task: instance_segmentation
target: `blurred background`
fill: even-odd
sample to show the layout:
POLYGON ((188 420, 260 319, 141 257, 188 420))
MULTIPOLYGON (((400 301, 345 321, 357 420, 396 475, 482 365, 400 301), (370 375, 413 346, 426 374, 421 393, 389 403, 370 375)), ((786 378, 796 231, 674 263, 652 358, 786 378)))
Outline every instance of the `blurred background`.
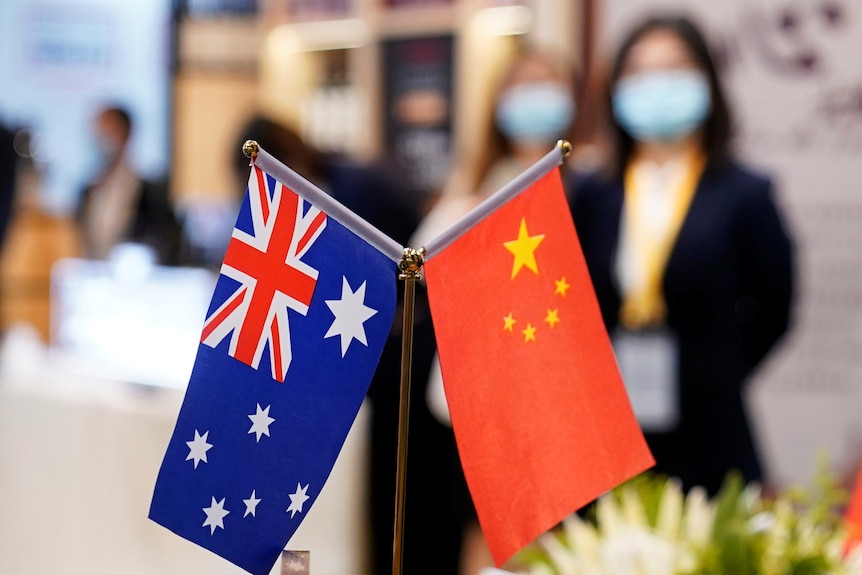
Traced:
MULTIPOLYGON (((431 207, 461 158, 480 154, 496 76, 516 52, 526 47, 564 56, 581 77, 573 168, 586 171, 601 163, 604 145, 599 93, 612 51, 632 23, 659 9, 682 9, 705 28, 717 53, 736 118, 734 148, 751 165, 774 176, 779 202, 797 242, 799 286, 794 329, 751 382, 748 405, 770 486, 780 487, 811 479, 819 453, 826 453, 834 470, 849 474, 862 456, 862 68, 862 4, 849 0, 404 0, 3 0, 0 4, 0 123, 4 126, 0 167, 0 328, 0 573, 236 573, 235 568, 145 520, 152 488, 194 358, 199 331, 244 185, 234 174, 245 124, 259 114, 294 128, 304 141, 321 152, 376 166, 400 184, 402 197, 422 214, 431 207), (105 167, 120 154, 136 176, 162 186, 177 236, 167 252, 123 245, 94 260, 82 225, 89 213, 87 191, 104 183, 105 167), (118 107, 129 114, 111 148, 101 111, 118 107)), ((363 409, 329 483, 291 546, 311 549, 313 573, 370 573, 367 488, 369 409, 363 409)))

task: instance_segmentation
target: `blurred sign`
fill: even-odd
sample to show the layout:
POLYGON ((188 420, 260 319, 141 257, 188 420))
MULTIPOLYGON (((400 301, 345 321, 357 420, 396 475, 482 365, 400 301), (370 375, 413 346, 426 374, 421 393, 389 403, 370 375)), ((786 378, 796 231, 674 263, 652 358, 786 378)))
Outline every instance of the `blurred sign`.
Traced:
POLYGON ((92 122, 99 109, 108 105, 121 105, 131 112, 135 124, 131 145, 131 159, 134 166, 149 179, 161 179, 167 171, 170 145, 169 132, 171 44, 171 0, 155 0, 144 2, 116 2, 112 0, 69 0, 61 3, 44 0, 3 0, 0 4, 0 116, 0 122, 18 127, 29 127, 34 133, 32 151, 41 175, 41 199, 44 207, 56 212, 68 212, 74 209, 80 192, 97 168, 98 149, 92 135, 92 122))
POLYGON ((115 51, 114 25, 109 15, 96 10, 37 10, 32 11, 28 22, 31 32, 27 40, 26 61, 33 67, 33 71, 48 77, 52 74, 98 72, 110 69, 115 51))
POLYGON ((385 93, 384 97, 386 148, 389 155, 406 174, 410 188, 421 193, 437 192, 443 185, 448 173, 452 146, 453 40, 451 36, 387 41, 383 46, 385 81, 385 93))
POLYGON ((355 10, 356 0, 288 0, 288 12, 290 21, 336 18, 346 17, 355 10))
POLYGON ((258 9, 258 0, 186 0, 186 6, 188 14, 193 17, 202 17, 224 15, 224 14, 243 15, 247 14, 254 15, 258 9))
POLYGON ((185 21, 179 30, 178 61, 179 67, 182 72, 238 73, 243 72, 251 74, 256 72, 262 42, 257 20, 248 18, 225 18, 221 19, 196 19, 185 21))
POLYGON ((434 6, 439 5, 452 4, 454 0, 385 0, 384 4, 389 7, 418 6, 434 6))

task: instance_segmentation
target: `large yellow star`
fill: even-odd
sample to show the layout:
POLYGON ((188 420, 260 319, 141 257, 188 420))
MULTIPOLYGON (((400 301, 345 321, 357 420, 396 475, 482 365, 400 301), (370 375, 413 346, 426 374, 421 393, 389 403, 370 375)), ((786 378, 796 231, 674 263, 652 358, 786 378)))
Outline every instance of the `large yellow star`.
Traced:
POLYGON ((545 317, 545 322, 547 322, 552 329, 557 322, 561 321, 558 316, 558 309, 548 309, 546 319, 545 317))
POLYGON ((525 338, 525 342, 535 341, 535 336, 536 328, 529 323, 528 323, 526 328, 522 332, 525 338))
POLYGON ((513 327, 516 322, 511 313, 509 313, 508 316, 504 317, 504 325, 503 329, 510 332, 513 332, 513 327))
POLYGON ((535 251, 544 238, 544 235, 530 236, 527 229, 525 218, 522 218, 517 239, 503 243, 506 249, 514 255, 514 259, 511 278, 514 279, 522 267, 526 267, 538 275, 538 268, 535 257, 535 251))

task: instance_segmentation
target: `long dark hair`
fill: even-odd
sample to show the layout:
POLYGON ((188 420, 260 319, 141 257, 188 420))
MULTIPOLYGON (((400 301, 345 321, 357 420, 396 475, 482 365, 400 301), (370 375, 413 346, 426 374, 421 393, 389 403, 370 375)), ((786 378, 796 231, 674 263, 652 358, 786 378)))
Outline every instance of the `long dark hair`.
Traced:
POLYGON ((675 15, 664 15, 649 18, 630 31, 621 45, 614 59, 606 92, 606 111, 611 116, 613 153, 612 166, 615 176, 622 177, 634 151, 635 140, 623 130, 612 114, 612 100, 613 90, 621 74, 631 51, 640 40, 650 33, 659 30, 666 30, 675 34, 686 46, 695 63, 705 75, 710 87, 712 104, 710 112, 703 125, 701 145, 706 157, 708 168, 719 165, 728 159, 732 122, 732 118, 710 49, 700 29, 688 18, 675 15))

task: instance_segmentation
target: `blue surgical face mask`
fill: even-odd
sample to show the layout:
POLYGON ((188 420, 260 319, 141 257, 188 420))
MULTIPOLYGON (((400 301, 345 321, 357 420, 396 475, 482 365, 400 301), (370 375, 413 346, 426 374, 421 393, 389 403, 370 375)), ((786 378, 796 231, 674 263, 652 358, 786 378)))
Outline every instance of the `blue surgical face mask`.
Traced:
POLYGON ((563 136, 573 121, 575 113, 575 105, 570 93, 557 83, 533 83, 514 86, 506 90, 500 95, 495 112, 496 125, 504 135, 516 144, 527 145, 546 145, 563 136))
POLYGON ((121 145, 112 137, 108 135, 99 133, 95 136, 94 143, 94 153, 97 159, 98 170, 102 171, 113 165, 120 153, 121 149, 121 145))
POLYGON ((658 71, 642 73, 620 80, 614 89, 612 103, 614 116, 624 130, 635 139, 641 141, 674 141, 693 133, 703 122, 711 110, 710 84, 702 73, 693 71, 658 71))

